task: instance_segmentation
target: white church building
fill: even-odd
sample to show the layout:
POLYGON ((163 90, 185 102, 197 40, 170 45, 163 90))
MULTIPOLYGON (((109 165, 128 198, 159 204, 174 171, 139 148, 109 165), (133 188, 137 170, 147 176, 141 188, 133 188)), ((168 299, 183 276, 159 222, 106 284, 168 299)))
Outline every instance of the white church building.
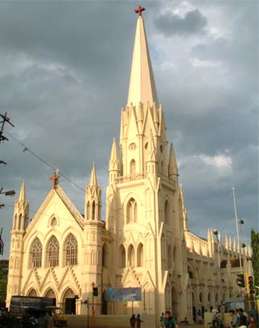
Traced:
POLYGON ((11 239, 7 293, 7 306, 12 295, 48 296, 67 313, 86 314, 85 300, 91 298, 93 285, 98 288, 98 296, 94 297, 95 313, 131 314, 132 302, 107 302, 104 295, 107 288, 141 287, 141 301, 134 302, 134 312, 158 316, 162 311, 169 310, 174 312, 179 320, 187 318, 191 322, 198 310, 202 311, 220 305, 226 298, 239 296, 241 292, 235 281, 240 269, 239 254, 241 254, 241 262, 246 271, 251 270, 250 258, 251 248, 240 248, 236 241, 227 236, 220 239, 214 229, 208 229, 207 240, 189 231, 187 211, 184 204, 184 193, 178 181, 178 169, 174 147, 167 139, 165 118, 162 105, 158 102, 143 18, 140 11, 137 21, 127 102, 121 112, 119 141, 113 140, 108 165, 108 183, 106 193, 106 211, 105 218, 101 218, 101 191, 94 166, 85 193, 84 214, 80 213, 59 184, 58 173, 53 176, 52 187, 33 217, 29 213, 29 206, 23 182, 14 210, 11 239))

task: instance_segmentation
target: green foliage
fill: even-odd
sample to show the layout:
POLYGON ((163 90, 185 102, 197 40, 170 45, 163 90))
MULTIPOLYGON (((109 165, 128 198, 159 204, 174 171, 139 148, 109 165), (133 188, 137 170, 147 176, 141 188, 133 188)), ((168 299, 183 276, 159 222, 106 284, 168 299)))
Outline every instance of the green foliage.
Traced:
POLYGON ((252 262, 254 274, 254 282, 256 286, 259 286, 259 232, 252 230, 251 233, 251 245, 253 254, 252 257, 252 262))
POLYGON ((4 302, 6 297, 7 280, 7 276, 4 270, 0 267, 0 303, 4 302))

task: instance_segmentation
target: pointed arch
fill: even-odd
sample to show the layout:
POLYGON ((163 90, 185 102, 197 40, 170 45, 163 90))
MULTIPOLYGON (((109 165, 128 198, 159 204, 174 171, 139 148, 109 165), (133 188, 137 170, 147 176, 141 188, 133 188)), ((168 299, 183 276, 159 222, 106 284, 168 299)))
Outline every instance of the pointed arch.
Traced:
POLYGON ((21 230, 22 228, 22 214, 19 215, 18 224, 18 229, 21 230))
POLYGON ((52 288, 49 288, 45 291, 44 296, 49 298, 53 300, 53 305, 56 305, 56 295, 52 288))
POLYGON ((137 265, 138 267, 142 267, 143 265, 143 245, 141 242, 138 246, 137 251, 137 265))
POLYGON ((17 214, 15 214, 14 218, 14 222, 13 229, 17 229, 17 214))
POLYGON ((90 219, 90 203, 88 200, 87 205, 87 211, 86 215, 87 215, 86 219, 90 219))
POLYGON ((133 245, 131 244, 128 249, 128 266, 133 267, 135 266, 135 253, 133 245))
POLYGON ((64 244, 64 261, 65 265, 77 265, 78 263, 78 244, 77 240, 73 234, 72 233, 68 233, 70 234, 66 237, 64 244))
POLYGON ((27 292, 27 296, 34 297, 38 296, 37 295, 37 293, 35 289, 33 288, 32 288, 27 292))
POLYGON ((120 245, 119 251, 120 257, 120 266, 121 268, 125 268, 126 266, 126 253, 125 249, 123 245, 120 245))
POLYGON ((42 265, 42 244, 37 236, 33 241, 30 248, 30 267, 35 268, 41 267, 42 265))
POLYGON ((53 235, 49 240, 47 245, 46 252, 47 266, 54 267, 59 265, 59 243, 56 237, 53 235))
POLYGON ((133 158, 130 162, 130 177, 134 178, 136 175, 136 162, 133 158))
POLYGON ((92 220, 96 220, 95 219, 96 205, 94 200, 92 203, 92 220))
POLYGON ((137 203, 134 198, 130 198, 130 199, 127 204, 127 209, 126 213, 127 223, 133 223, 137 222, 137 203))

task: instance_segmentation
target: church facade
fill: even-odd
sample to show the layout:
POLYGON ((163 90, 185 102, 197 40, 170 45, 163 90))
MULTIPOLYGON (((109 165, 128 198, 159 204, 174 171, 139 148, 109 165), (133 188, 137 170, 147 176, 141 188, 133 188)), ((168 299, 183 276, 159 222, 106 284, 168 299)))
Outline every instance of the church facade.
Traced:
POLYGON ((60 186, 57 173, 53 177, 53 185, 47 196, 33 217, 29 217, 29 206, 23 182, 14 210, 9 262, 9 270, 7 292, 7 306, 12 295, 48 296, 52 298, 57 305, 63 307, 66 313, 87 313, 86 299, 94 302, 93 308, 96 313, 126 314, 131 312, 132 302, 107 302, 104 296, 106 289, 112 287, 141 287, 141 300, 133 304, 135 312, 150 314, 158 317, 160 313, 169 310, 173 311, 180 320, 193 320, 198 310, 202 311, 219 305, 227 298, 239 296, 242 292, 235 281, 238 273, 251 271, 250 257, 251 253, 250 247, 240 248, 236 241, 227 236, 223 240, 217 231, 209 228, 207 239, 198 236, 189 231, 187 210, 184 204, 184 193, 178 181, 178 169, 174 146, 167 140, 165 118, 162 106, 158 102, 143 18, 140 11, 137 21, 127 105, 122 110, 121 114, 119 142, 113 140, 108 168, 109 179, 106 194, 106 216, 104 221, 101 217, 101 191, 94 166, 85 193, 84 215, 79 212, 60 186), (98 289, 98 296, 92 297, 93 286, 98 289))

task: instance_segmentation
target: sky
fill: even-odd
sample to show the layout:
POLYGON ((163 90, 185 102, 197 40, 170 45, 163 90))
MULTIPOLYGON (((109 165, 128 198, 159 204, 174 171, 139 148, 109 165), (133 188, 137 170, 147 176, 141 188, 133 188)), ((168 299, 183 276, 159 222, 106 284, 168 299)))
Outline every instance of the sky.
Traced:
MULTIPOLYGON (((29 1, 0 1, 0 113, 7 111, 16 128, 6 127, 5 131, 9 141, 0 145, 0 159, 8 162, 7 166, 0 165, 0 185, 6 189, 15 189, 18 195, 21 182, 25 180, 31 218, 51 188, 49 177, 53 174, 52 169, 41 162, 28 151, 24 152, 21 143, 53 167, 58 167, 67 180, 61 179, 60 184, 82 213, 84 204, 84 190, 94 161, 103 191, 103 218, 105 218, 105 190, 107 182, 107 171, 112 139, 119 137, 120 117, 121 108, 126 105, 132 52, 136 20, 134 9, 138 3, 134 1, 29 1)), ((235 228, 232 187, 235 186, 239 218, 244 219, 245 223, 241 228, 241 238, 248 241, 251 228, 259 230, 258 203, 258 133, 259 3, 255 0, 218 0, 164 1, 140 1, 146 9, 144 16, 152 63, 159 100, 163 107, 166 119, 168 139, 174 143, 179 167, 180 181, 183 186, 190 228, 193 232, 206 237, 208 227, 215 228, 234 236, 235 228)), ((7 205, 0 210, 0 226, 4 227, 3 237, 5 244, 4 257, 8 257, 10 229, 15 198, 1 196, 0 201, 7 205)))

